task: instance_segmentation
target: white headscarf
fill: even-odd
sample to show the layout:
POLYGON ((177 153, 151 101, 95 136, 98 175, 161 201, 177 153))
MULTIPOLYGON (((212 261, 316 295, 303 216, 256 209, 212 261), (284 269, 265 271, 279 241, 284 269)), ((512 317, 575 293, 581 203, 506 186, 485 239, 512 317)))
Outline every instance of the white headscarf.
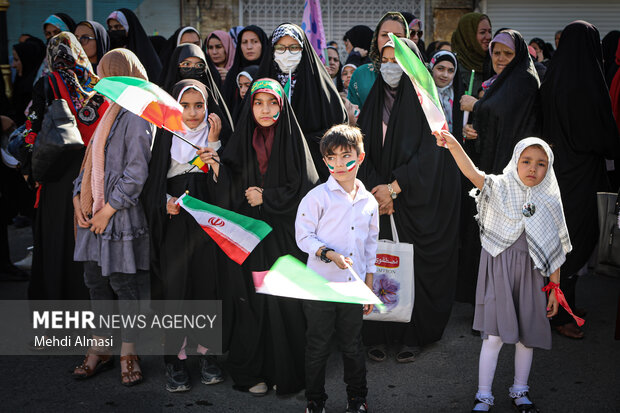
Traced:
POLYGON ((191 26, 186 26, 188 27, 183 28, 179 33, 176 40, 176 44, 178 47, 181 43, 182 36, 186 33, 191 31, 196 33, 200 39, 200 35, 198 31, 198 30, 191 26))
MULTIPOLYGON (((454 90, 453 86, 454 79, 447 85, 443 87, 437 87, 439 97, 450 131, 453 132, 453 120, 452 116, 453 112, 454 94, 454 90)), ((429 66, 430 70, 432 71, 434 67, 438 62, 438 59, 446 55, 448 59, 445 58, 439 61, 450 61, 454 66, 455 77, 458 75, 456 74, 457 68, 457 61, 456 57, 451 51, 441 50, 435 53, 431 59, 429 66)))
POLYGON ((553 152, 547 143, 538 138, 529 137, 522 140, 516 144, 511 161, 505 168, 502 175, 487 175, 482 189, 476 197, 478 212, 476 218, 480 227, 480 234, 483 248, 494 257, 513 244, 525 230, 530 254, 535 266, 544 276, 548 276, 561 266, 566 259, 566 255, 572 249, 564 215, 559 187, 553 168, 553 152), (540 145, 546 152, 548 159, 548 167, 547 172, 541 183, 533 187, 526 186, 518 177, 517 166, 522 152, 531 145, 540 145))
MULTIPOLYGON (((187 132, 179 134, 190 142, 200 147, 207 147, 208 141, 209 126, 207 120, 208 115, 207 102, 207 98, 200 89, 192 85, 189 85, 181 90, 177 100, 179 103, 181 100, 183 95, 187 90, 192 89, 200 92, 204 100, 205 112, 205 117, 201 124, 193 129, 187 128, 187 132)), ((177 138, 173 138, 170 151, 171 157, 174 160, 179 163, 187 163, 193 160, 196 156, 196 149, 177 138)))

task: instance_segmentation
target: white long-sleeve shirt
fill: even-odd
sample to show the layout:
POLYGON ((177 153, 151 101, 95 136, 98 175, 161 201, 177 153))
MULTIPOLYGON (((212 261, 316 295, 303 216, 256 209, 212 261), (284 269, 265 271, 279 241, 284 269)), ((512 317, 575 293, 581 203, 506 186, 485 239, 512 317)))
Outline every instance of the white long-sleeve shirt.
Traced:
POLYGON ((341 269, 333 262, 325 263, 315 254, 320 247, 325 246, 346 257, 350 257, 353 261, 353 268, 363 281, 366 273, 376 273, 375 265, 379 222, 378 204, 374 197, 368 192, 360 181, 356 179, 357 192, 353 200, 333 177, 329 177, 327 182, 316 187, 303 198, 298 208, 295 224, 296 236, 296 241, 300 249, 309 255, 307 266, 328 280, 338 282, 354 281, 350 271, 341 269))

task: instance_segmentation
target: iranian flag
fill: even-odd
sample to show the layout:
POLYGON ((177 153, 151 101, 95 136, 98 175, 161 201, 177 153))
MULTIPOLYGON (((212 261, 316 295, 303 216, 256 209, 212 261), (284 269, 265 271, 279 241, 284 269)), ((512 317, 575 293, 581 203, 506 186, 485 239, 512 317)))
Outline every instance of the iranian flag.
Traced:
POLYGON ((264 237, 268 235, 273 229, 264 222, 206 203, 190 196, 186 193, 179 198, 176 202, 192 216, 202 228, 220 247, 231 259, 239 264, 243 263, 247 257, 264 237))
POLYGON ((301 299, 358 304, 374 304, 381 311, 385 307, 380 300, 349 266, 351 282, 330 282, 309 268, 291 255, 286 255, 278 259, 269 271, 259 272, 253 272, 253 276, 256 292, 263 294, 301 299))
POLYGON ((442 130, 450 131, 449 130, 441 104, 438 95, 435 83, 430 73, 424 64, 412 50, 395 36, 392 32, 388 34, 394 43, 395 56, 398 63, 406 74, 408 75, 415 89, 418 98, 432 133, 438 132, 442 130))
POLYGON ((94 90, 100 93, 126 109, 159 127, 167 129, 171 131, 185 131, 185 127, 182 122, 183 107, 165 91, 156 85, 148 81, 133 77, 119 76, 102 78, 95 86, 94 90))

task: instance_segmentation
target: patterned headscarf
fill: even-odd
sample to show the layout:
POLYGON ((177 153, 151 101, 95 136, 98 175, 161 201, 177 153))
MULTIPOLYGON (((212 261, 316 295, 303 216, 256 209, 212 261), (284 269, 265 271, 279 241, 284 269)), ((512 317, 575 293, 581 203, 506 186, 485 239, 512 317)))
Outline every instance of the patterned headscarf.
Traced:
POLYGON ((78 112, 86 102, 96 93, 93 88, 99 79, 94 73, 90 62, 80 43, 72 33, 68 32, 62 32, 50 39, 47 49, 47 60, 50 70, 59 73, 68 90, 72 103, 78 112), (58 65, 61 59, 64 65, 58 65), (54 66, 54 62, 57 62, 57 67, 54 66))
POLYGON ((303 48, 303 38, 302 34, 298 31, 298 27, 291 24, 282 24, 273 32, 271 41, 274 46, 278 40, 287 35, 295 39, 303 48))
POLYGON ((572 249, 564 215, 560 191, 553 168, 554 155, 548 144, 539 138, 530 137, 519 141, 514 148, 512 159, 504 169, 502 175, 486 175, 483 188, 476 198, 478 213, 476 217, 480 227, 482 247, 494 257, 512 245, 525 230, 527 238, 529 253, 535 265, 544 276, 549 276, 565 262, 566 256, 572 249), (518 176, 518 162, 523 151, 533 145, 542 147, 548 157, 548 167, 545 177, 538 185, 531 187, 525 185, 518 176))
POLYGON ((272 125, 268 127, 263 127, 257 124, 257 126, 254 130, 252 138, 252 145, 255 151, 260 172, 263 177, 266 174, 274 140, 276 125, 282 110, 284 99, 284 92, 280 84, 275 80, 268 78, 261 78, 254 82, 251 89, 251 101, 253 101, 255 94, 263 92, 272 95, 277 99, 280 110, 274 118, 276 122, 272 125))
POLYGON ((272 94, 277 100, 281 109, 282 107, 283 96, 283 91, 281 85, 273 79, 265 78, 257 80, 252 84, 251 91, 251 95, 253 96, 257 93, 262 92, 272 94))

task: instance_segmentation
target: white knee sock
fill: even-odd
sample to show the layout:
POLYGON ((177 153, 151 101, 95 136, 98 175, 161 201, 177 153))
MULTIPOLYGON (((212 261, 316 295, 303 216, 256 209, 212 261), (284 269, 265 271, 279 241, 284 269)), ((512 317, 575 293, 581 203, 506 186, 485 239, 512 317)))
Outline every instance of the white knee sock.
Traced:
POLYGON ((515 346, 515 373, 513 386, 509 389, 510 397, 515 399, 516 405, 532 403, 524 394, 530 389, 527 384, 532 363, 533 357, 533 349, 525 346, 519 341, 515 346))
POLYGON ((500 337, 489 335, 488 338, 483 340, 483 342, 480 354, 479 367, 479 383, 476 398, 482 401, 488 405, 493 405, 492 386, 499 353, 503 344, 500 337))

